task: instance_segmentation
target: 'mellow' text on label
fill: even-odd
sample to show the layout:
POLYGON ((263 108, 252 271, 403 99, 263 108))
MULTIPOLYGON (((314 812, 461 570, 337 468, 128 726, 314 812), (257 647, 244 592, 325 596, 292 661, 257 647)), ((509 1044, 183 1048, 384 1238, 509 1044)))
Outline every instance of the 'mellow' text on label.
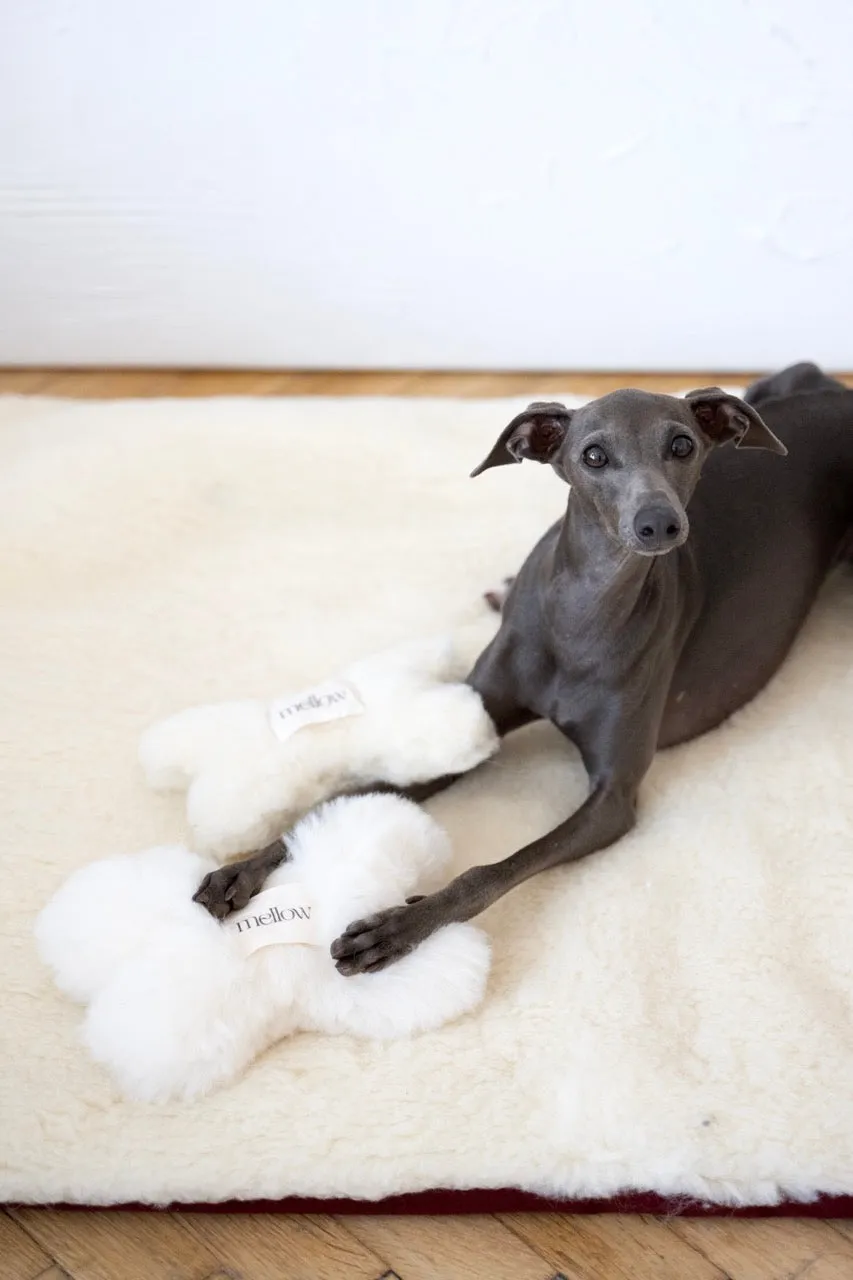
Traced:
POLYGON ((331 721, 363 713, 364 706, 353 687, 342 681, 330 681, 299 693, 278 699, 270 705, 269 714, 272 730, 280 740, 285 741, 295 733, 309 725, 331 721))
POLYGON ((248 955, 264 946, 288 944, 321 945, 318 938, 315 905, 302 886, 298 884, 287 884, 263 891, 256 896, 244 910, 228 918, 224 925, 239 940, 243 954, 248 955))

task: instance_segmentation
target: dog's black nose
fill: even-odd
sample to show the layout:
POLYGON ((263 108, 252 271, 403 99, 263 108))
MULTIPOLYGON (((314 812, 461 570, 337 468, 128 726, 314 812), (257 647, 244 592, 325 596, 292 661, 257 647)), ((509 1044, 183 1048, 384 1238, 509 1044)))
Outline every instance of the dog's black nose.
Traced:
POLYGON ((652 551, 664 550, 673 544, 681 532, 681 522, 672 507, 665 505, 653 505, 642 508, 634 518, 634 530, 643 548, 652 551))

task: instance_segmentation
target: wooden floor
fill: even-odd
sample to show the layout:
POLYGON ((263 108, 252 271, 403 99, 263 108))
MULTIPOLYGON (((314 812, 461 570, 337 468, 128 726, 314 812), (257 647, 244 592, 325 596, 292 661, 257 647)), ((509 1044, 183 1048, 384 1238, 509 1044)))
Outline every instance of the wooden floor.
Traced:
POLYGON ((727 383, 735 386, 756 375, 693 373, 670 375, 627 374, 433 373, 402 372, 396 373, 355 372, 351 373, 298 372, 292 373, 247 372, 103 371, 0 370, 0 392, 92 398, 234 395, 389 395, 488 397, 522 395, 528 392, 570 392, 593 396, 625 385, 676 391, 689 387, 727 383))
MULTIPOLYGON (((93 1212, 21 1209, 0 1213, 0 1280, 305 1280, 555 1280, 853 1280, 853 1223, 839 1221, 655 1219, 641 1216, 496 1215, 483 1217, 425 1218, 93 1212)), ((384 395, 493 396, 560 391, 594 395, 624 384, 663 390, 746 381, 750 375, 700 373, 671 376, 530 374, 395 374, 107 372, 0 371, 0 392, 86 397, 236 395, 384 395)))

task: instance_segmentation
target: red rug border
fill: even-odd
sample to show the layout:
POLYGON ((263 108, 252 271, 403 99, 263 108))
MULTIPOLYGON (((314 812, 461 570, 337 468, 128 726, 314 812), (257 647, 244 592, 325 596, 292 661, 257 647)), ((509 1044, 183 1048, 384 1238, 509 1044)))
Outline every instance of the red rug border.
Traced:
POLYGON ((214 1203, 175 1202, 163 1205, 132 1203, 110 1204, 80 1204, 58 1203, 21 1206, 11 1202, 3 1207, 33 1207, 80 1211, 114 1210, 155 1213, 173 1211, 215 1213, 251 1213, 395 1215, 455 1215, 523 1212, 586 1215, 614 1213, 665 1216, 751 1218, 768 1217, 853 1218, 853 1195, 822 1195, 810 1202, 787 1201, 774 1205, 735 1206, 697 1201, 688 1197, 667 1197, 653 1193, 627 1193, 611 1198, 553 1199, 511 1188, 498 1189, 438 1190, 394 1195, 378 1201, 365 1201, 347 1198, 286 1197, 278 1200, 232 1200, 214 1203))

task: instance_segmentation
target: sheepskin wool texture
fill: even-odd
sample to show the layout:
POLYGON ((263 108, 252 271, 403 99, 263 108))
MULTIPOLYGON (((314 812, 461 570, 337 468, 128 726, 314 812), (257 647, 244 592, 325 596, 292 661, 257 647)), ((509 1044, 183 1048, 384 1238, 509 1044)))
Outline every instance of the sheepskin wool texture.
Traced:
MULTIPOLYGON (((440 1030, 386 1044, 305 1032, 274 1046, 237 1083, 193 1104, 126 1104, 78 1040, 80 1009, 56 991, 32 937, 35 916, 75 867, 119 851, 186 841, 183 797, 150 793, 137 762, 137 741, 147 725, 186 706, 306 687, 369 653, 477 619, 480 593, 511 573, 567 499, 552 469, 525 464, 466 479, 522 402, 423 400, 232 400, 89 403, 6 398, 0 402, 2 761, 0 1191, 7 1200, 107 1202, 349 1196, 367 1198, 423 1189, 515 1186, 559 1196, 607 1196, 627 1188, 753 1204, 853 1191, 853 580, 845 570, 828 586, 788 662, 765 692, 718 732, 657 757, 643 788, 639 827, 609 851, 525 883, 478 920, 492 940, 492 969, 482 1007, 440 1030)), ((505 856, 558 821, 581 801, 587 784, 576 751, 548 725, 534 725, 511 737, 494 759, 429 805, 452 838, 456 868, 505 856)))
POLYGON ((307 814, 288 837, 289 857, 267 880, 267 891, 293 885, 294 899, 309 916, 312 945, 269 945, 245 955, 244 939, 270 925, 271 913, 258 904, 261 924, 250 913, 223 927, 191 898, 196 888, 216 863, 176 845, 91 862, 73 873, 37 918, 35 939, 61 990, 87 1006, 81 1038, 94 1059, 105 1066, 128 1100, 156 1102, 200 1097, 238 1077, 264 1048, 301 1029, 384 1040, 432 1029, 474 1008, 483 996, 489 964, 489 946, 482 929, 456 922, 438 931, 394 965, 378 973, 345 978, 337 972, 328 950, 351 921, 399 903, 416 891, 429 892, 450 863, 448 835, 423 808, 396 795, 374 794, 334 799, 307 814))

